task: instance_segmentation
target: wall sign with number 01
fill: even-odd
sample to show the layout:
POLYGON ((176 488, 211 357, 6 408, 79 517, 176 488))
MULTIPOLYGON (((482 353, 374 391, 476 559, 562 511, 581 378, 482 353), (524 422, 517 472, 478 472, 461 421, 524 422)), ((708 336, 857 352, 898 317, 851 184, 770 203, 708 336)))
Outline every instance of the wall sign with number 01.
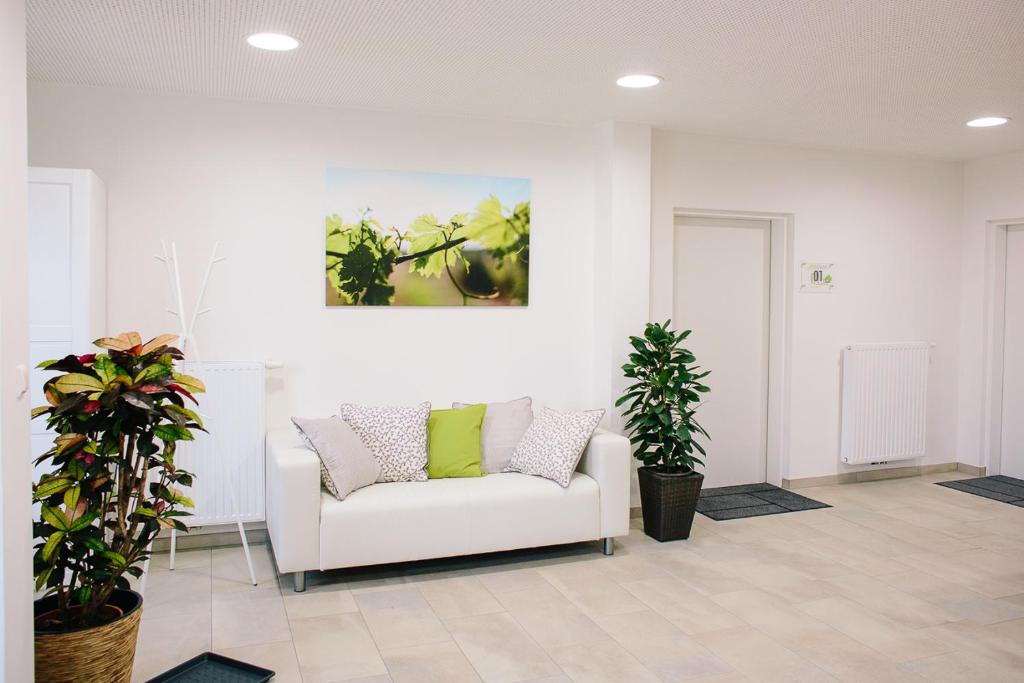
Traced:
POLYGON ((801 280, 800 291, 811 293, 830 293, 834 286, 833 274, 832 272, 834 264, 830 263, 812 262, 805 262, 801 264, 801 280))

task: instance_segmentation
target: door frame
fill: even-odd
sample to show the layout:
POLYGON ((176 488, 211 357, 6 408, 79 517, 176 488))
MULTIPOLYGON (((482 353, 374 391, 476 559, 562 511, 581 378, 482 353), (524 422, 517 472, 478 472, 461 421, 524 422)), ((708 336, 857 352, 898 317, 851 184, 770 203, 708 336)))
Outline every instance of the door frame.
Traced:
POLYGON ((1024 217, 1017 219, 987 220, 986 231, 986 254, 985 277, 983 368, 984 389, 982 405, 982 455, 987 474, 1001 474, 1001 463, 1003 412, 1003 396, 1006 284, 1007 238, 1009 229, 1014 226, 1024 225, 1024 217))
MULTIPOLYGON (((791 338, 793 243, 793 214, 678 208, 673 209, 672 250, 674 254, 678 218, 698 219, 705 218, 769 221, 769 254, 768 369, 766 442, 766 482, 780 487, 784 478, 789 478, 789 434, 791 338)), ((670 298, 673 311, 675 303, 674 286, 670 298)), ((675 275, 675 262, 673 258, 673 282, 675 275)))

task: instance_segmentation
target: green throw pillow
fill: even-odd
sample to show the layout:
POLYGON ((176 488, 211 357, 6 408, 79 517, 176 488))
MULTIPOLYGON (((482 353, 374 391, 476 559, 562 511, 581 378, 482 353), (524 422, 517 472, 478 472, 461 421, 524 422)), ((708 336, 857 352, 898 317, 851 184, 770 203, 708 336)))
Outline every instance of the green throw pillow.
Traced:
POLYGON ((428 478, 480 477, 485 475, 480 466, 481 460, 481 428, 486 410, 486 404, 478 404, 460 409, 448 409, 432 410, 428 422, 429 444, 429 454, 427 470, 428 478))

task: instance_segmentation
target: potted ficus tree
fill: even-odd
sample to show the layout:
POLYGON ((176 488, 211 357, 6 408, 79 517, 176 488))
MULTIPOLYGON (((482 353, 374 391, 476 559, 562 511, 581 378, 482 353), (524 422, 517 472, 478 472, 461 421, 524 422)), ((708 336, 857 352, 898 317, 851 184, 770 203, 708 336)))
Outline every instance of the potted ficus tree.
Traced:
POLYGON ((184 356, 171 345, 177 336, 164 334, 144 344, 137 333, 131 332, 93 342, 107 353, 72 355, 40 364, 39 368, 62 373, 45 381, 46 405, 33 409, 33 417, 46 416, 48 426, 57 433, 52 447, 35 461, 49 465, 33 488, 33 498, 38 504, 38 517, 33 526, 35 539, 34 569, 36 591, 43 594, 35 603, 35 680, 53 682, 130 682, 143 597, 130 589, 128 576, 139 578, 152 541, 162 527, 188 531, 180 519, 193 503, 176 487, 192 485, 192 475, 174 466, 175 443, 193 439, 192 430, 202 428, 200 417, 184 403, 205 388, 200 380, 175 372, 174 364, 184 356))
POLYGON ((625 427, 634 446, 634 456, 643 463, 638 473, 645 533, 659 541, 685 539, 689 536, 704 476, 693 468, 703 464, 704 449, 695 437, 710 438, 694 417, 703 395, 711 390, 700 381, 711 372, 700 370, 692 353, 681 346, 691 331, 676 332, 671 327, 671 320, 664 323, 648 323, 642 337, 629 337, 633 350, 622 369, 626 377, 634 381, 616 403, 617 407, 628 404, 624 411, 627 421, 625 427))

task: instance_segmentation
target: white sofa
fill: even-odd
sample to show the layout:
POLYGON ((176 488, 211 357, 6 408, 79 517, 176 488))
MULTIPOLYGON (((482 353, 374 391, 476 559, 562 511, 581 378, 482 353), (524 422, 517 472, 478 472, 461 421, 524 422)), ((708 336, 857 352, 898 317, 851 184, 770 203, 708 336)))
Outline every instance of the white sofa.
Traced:
POLYGON ((481 478, 432 479, 426 482, 379 483, 357 490, 341 502, 321 488, 318 455, 306 447, 292 430, 267 434, 267 524, 278 571, 294 573, 295 591, 305 590, 305 572, 482 553, 603 539, 604 554, 612 554, 614 537, 628 534, 630 494, 630 445, 626 438, 600 429, 593 435, 567 488, 540 477, 514 473, 491 474, 481 478))

